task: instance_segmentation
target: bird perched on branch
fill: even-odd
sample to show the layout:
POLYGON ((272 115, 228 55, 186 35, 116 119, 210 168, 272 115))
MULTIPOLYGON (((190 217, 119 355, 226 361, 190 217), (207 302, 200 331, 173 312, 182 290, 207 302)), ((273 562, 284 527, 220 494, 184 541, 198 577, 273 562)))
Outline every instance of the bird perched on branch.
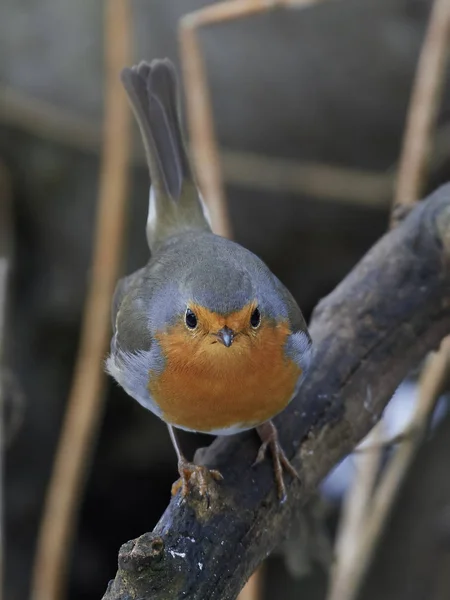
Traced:
POLYGON ((279 443, 276 429, 270 419, 283 410, 296 393, 311 358, 311 340, 301 311, 290 293, 259 258, 236 243, 213 234, 210 227, 206 208, 195 183, 183 142, 178 111, 177 79, 173 64, 167 59, 123 69, 121 77, 143 138, 151 180, 147 232, 151 258, 145 267, 119 281, 113 299, 113 335, 107 369, 128 394, 166 422, 177 454, 180 479, 173 487, 174 494, 180 488, 184 496, 193 485, 204 495, 214 479, 222 479, 219 472, 187 461, 180 448, 174 428, 217 435, 229 435, 255 428, 263 442, 255 462, 263 460, 267 448, 271 449, 279 497, 286 498, 283 470, 298 476, 279 443))

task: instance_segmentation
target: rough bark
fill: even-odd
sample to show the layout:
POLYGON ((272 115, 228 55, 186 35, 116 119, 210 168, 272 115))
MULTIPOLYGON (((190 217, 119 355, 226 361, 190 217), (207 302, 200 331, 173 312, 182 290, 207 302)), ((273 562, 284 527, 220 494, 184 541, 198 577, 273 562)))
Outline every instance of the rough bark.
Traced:
POLYGON ((331 468, 363 438, 376 422, 402 379, 450 330, 450 184, 441 188, 415 209, 397 229, 385 235, 368 253, 345 279, 315 310, 310 327, 315 346, 315 355, 311 369, 298 396, 276 420, 283 446, 301 475, 301 482, 288 480, 288 500, 281 506, 277 500, 270 460, 252 468, 258 447, 257 438, 253 432, 217 440, 201 455, 201 462, 222 471, 225 480, 216 486, 208 504, 196 497, 184 502, 176 495, 153 531, 125 544, 120 549, 118 574, 108 587, 103 600, 234 599, 251 573, 286 535, 293 512, 301 507, 331 468))

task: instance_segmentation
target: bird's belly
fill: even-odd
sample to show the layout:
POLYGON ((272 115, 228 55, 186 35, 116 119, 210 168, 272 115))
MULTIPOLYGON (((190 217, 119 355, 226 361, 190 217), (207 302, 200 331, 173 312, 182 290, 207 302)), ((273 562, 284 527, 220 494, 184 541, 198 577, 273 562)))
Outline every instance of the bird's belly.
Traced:
MULTIPOLYGON (((295 362, 285 357, 281 346, 276 354, 272 353, 270 360, 259 360, 256 355, 251 362, 237 356, 237 361, 227 359, 219 365, 204 365, 204 368, 182 368, 175 362, 168 361, 163 373, 151 378, 149 392, 162 411, 162 418, 170 424, 189 430, 208 433, 232 433, 254 427, 268 420, 284 409, 293 396, 302 371, 295 362)), ((230 350, 223 348, 224 356, 230 350)))

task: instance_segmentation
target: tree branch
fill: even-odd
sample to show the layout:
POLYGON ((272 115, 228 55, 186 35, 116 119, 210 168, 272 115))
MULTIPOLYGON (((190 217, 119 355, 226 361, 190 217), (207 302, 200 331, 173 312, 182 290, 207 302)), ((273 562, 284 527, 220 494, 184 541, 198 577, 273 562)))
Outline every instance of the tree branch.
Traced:
POLYGON ((153 531, 123 545, 119 554, 119 569, 114 581, 110 582, 104 600, 122 600, 133 598, 159 600, 189 598, 193 600, 234 599, 251 573, 285 536, 293 513, 303 505, 329 470, 359 442, 375 424, 398 385, 410 369, 450 331, 450 184, 439 190, 412 212, 399 227, 384 236, 335 290, 316 307, 310 330, 315 344, 315 354, 311 370, 298 396, 276 421, 284 448, 301 475, 301 482, 289 481, 289 495, 285 505, 278 504, 270 460, 252 469, 258 445, 253 432, 227 438, 218 438, 202 455, 202 462, 221 471, 226 479, 216 489, 208 506, 197 497, 183 502, 177 494, 153 531))

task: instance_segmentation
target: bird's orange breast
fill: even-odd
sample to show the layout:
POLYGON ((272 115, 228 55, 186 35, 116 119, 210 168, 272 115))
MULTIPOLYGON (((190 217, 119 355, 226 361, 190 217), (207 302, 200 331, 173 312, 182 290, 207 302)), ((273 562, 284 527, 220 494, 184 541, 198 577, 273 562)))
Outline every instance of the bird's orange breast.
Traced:
POLYGON ((293 395, 301 370, 297 364, 285 355, 284 348, 287 336, 291 333, 287 324, 282 322, 275 325, 268 323, 263 324, 254 336, 239 334, 229 348, 206 337, 194 338, 181 322, 157 336, 163 354, 166 360, 164 371, 160 374, 150 373, 149 391, 162 410, 162 418, 170 424, 195 431, 208 432, 236 427, 250 428, 268 420, 285 408, 293 395))

